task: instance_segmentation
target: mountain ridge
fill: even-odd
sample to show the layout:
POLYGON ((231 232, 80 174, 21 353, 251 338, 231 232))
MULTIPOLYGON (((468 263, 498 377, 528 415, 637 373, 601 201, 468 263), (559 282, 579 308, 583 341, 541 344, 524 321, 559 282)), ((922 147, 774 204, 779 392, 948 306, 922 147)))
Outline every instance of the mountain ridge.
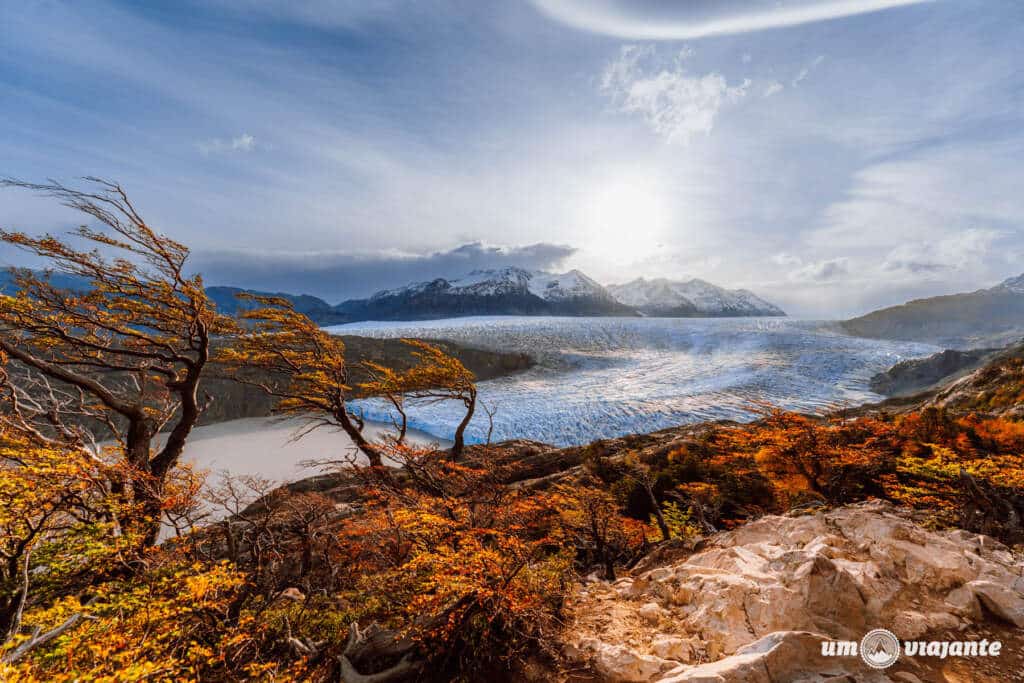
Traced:
POLYGON ((646 315, 695 317, 702 316, 721 317, 744 316, 786 316, 785 311, 745 289, 726 289, 696 277, 686 280, 671 280, 664 278, 645 279, 641 277, 620 285, 609 285, 608 291, 621 302, 635 308, 646 315))

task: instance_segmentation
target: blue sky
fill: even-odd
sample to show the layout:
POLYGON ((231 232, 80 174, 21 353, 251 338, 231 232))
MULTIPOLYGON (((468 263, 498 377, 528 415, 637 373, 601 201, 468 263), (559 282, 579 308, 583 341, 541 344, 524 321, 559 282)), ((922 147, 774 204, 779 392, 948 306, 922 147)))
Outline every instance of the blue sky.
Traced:
MULTIPOLYGON (((918 296, 980 288, 1024 271, 1024 4, 1015 0, 685 0, 179 0, 175 2, 29 1, 0 3, 0 174, 31 180, 97 175, 121 181, 152 224, 191 245, 208 282, 314 293, 333 301, 413 280, 508 264, 547 269, 578 267, 606 284, 643 276, 701 277, 726 286, 749 287, 798 315, 835 318, 918 296)), ((0 223, 9 228, 60 231, 77 225, 76 217, 33 196, 7 190, 0 200, 0 223)), ((19 254, 0 250, 0 263, 21 263, 19 254)))

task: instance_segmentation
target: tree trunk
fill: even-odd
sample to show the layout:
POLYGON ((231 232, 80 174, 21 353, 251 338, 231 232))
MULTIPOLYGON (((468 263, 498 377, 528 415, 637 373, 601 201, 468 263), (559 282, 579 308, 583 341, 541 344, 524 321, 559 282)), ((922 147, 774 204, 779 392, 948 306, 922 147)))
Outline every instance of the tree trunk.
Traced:
POLYGON ((663 513, 654 493, 653 488, 649 480, 645 477, 642 482, 644 488, 648 496, 653 509, 656 522, 662 535, 663 540, 667 541, 671 539, 671 532, 665 520, 663 513))
POLYGON ((354 423, 346 410, 342 409, 335 414, 334 416, 342 428, 351 439, 356 446, 367 458, 371 467, 379 469, 384 467, 381 452, 363 437, 361 429, 354 423))
POLYGON ((6 643, 15 636, 20 628, 22 615, 27 598, 30 578, 28 570, 30 553, 26 552, 21 562, 14 556, 7 561, 8 567, 4 593, 0 600, 0 645, 6 643))
POLYGON ((458 426, 455 433, 451 453, 454 460, 458 460, 462 456, 464 449, 464 433, 472 418, 475 410, 476 400, 476 393, 474 389, 470 394, 469 398, 466 402, 466 414, 458 426))

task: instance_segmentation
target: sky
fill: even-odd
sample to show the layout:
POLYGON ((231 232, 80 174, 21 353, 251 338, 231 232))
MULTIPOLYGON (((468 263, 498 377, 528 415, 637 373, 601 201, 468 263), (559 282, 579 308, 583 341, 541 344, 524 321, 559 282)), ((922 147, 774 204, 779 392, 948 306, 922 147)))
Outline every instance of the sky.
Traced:
MULTIPOLYGON (((193 248, 192 264, 209 283, 318 295, 332 302, 415 281, 508 265, 559 271, 578 268, 606 285, 639 277, 702 278, 723 286, 748 288, 801 317, 840 318, 918 297, 984 288, 1024 270, 1024 3, 1017 0, 274 0, 78 1, 0 0, 0 175, 33 181, 101 176, 123 185, 150 224, 193 248)), ((0 193, 0 227, 62 233, 82 219, 44 199, 9 188, 0 193)), ((0 247, 0 265, 26 264, 24 255, 0 247)))

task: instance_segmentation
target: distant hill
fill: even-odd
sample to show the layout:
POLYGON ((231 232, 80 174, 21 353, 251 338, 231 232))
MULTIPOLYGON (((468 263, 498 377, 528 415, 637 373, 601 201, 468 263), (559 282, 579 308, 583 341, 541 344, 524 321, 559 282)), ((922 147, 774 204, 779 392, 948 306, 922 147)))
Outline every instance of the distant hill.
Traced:
POLYGON ((995 287, 965 293, 914 300, 901 305, 883 309, 840 323, 846 331, 857 336, 925 342, 953 348, 976 348, 982 346, 1000 346, 1024 336, 1024 275, 1004 281, 995 287))
POLYGON ((236 316, 253 307, 252 302, 238 298, 238 294, 245 293, 261 296, 272 296, 282 298, 291 302, 296 311, 302 313, 321 325, 341 324, 351 321, 331 305, 322 299, 309 295, 293 295, 285 293, 270 293, 225 286, 213 286, 206 289, 207 294, 216 305, 218 310, 228 315, 236 316))
MULTIPOLYGON (((251 308, 252 304, 236 297, 241 293, 279 297, 289 300, 297 310, 322 325, 338 324, 348 322, 347 318, 338 313, 335 308, 322 299, 308 295, 293 295, 285 293, 274 293, 223 286, 206 287, 207 294, 221 312, 229 315, 236 316, 246 309, 251 308)), ((87 279, 77 276, 54 272, 50 274, 49 279, 54 286, 68 290, 86 290, 91 287, 87 279)), ((17 289, 11 271, 3 268, 0 272, 0 293, 11 294, 17 289)))
POLYGON ((457 279, 437 279, 379 292, 367 299, 348 300, 335 308, 351 320, 410 320, 479 315, 636 316, 636 310, 615 300, 606 289, 576 269, 562 274, 552 274, 512 267, 493 270, 478 270, 457 279))
POLYGON ((608 286, 608 290, 618 301, 647 315, 666 317, 732 317, 755 316, 786 316, 784 311, 747 290, 741 289, 729 290, 700 279, 692 279, 684 281, 674 281, 661 278, 648 280, 639 278, 625 284, 608 286))

